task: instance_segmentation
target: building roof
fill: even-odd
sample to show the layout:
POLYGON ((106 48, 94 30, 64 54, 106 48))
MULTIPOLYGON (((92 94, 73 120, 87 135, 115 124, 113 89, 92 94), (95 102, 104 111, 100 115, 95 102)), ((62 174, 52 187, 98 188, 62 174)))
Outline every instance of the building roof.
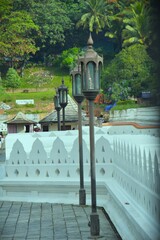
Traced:
POLYGON ((16 116, 9 120, 4 123, 9 124, 35 124, 36 122, 27 118, 25 114, 21 112, 18 112, 16 116))
MULTIPOLYGON (((74 99, 72 99, 68 94, 68 103, 66 107, 65 108, 65 122, 77 122, 78 120, 78 105, 74 99)), ((44 118, 39 121, 39 123, 44 123, 48 122, 46 123, 53 122, 51 123, 56 122, 57 122, 57 111, 55 110, 52 112, 44 118)), ((60 111, 60 118, 61 120, 63 119, 62 108, 60 111)))

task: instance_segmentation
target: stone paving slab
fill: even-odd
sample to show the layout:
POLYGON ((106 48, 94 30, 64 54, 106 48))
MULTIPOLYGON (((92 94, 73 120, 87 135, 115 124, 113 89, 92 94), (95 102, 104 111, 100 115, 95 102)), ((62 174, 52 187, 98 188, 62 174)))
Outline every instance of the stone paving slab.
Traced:
POLYGON ((0 201, 0 240, 84 240, 91 239, 114 240, 122 240, 118 234, 113 225, 108 218, 102 208, 98 208, 97 212, 98 211, 100 223, 100 238, 90 238, 90 228, 88 224, 90 217, 91 210, 90 206, 84 206, 61 204, 44 203, 40 203, 18 202, 0 201))

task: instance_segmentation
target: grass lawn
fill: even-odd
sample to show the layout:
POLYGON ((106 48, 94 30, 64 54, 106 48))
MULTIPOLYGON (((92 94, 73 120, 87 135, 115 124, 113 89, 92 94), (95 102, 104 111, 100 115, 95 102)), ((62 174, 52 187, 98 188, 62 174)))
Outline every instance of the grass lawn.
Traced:
MULTIPOLYGON (((72 94, 72 84, 70 75, 66 72, 63 72, 59 69, 51 67, 49 68, 35 66, 30 68, 25 69, 23 78, 21 80, 21 87, 13 92, 12 90, 3 91, 0 95, 0 101, 5 103, 11 107, 11 109, 4 112, 7 114, 15 114, 20 111, 24 113, 46 113, 50 112, 53 108, 53 97, 55 96, 56 90, 62 83, 62 79, 64 79, 64 84, 68 87, 68 91, 71 96, 72 94), (25 100, 28 99, 33 99, 35 104, 19 105, 16 104, 16 100, 25 100), (27 90, 27 92, 24 91, 27 90)), ((140 105, 136 103, 132 100, 125 101, 121 101, 116 104, 110 111, 119 110, 125 110, 125 109, 141 107, 140 105)), ((97 114, 104 111, 106 105, 101 105, 95 106, 97 109, 97 114)), ((84 100, 83 107, 86 108, 84 100)))
POLYGON ((20 111, 23 111, 23 113, 43 113, 48 112, 48 106, 53 104, 53 97, 55 96, 56 90, 62 83, 62 79, 64 79, 64 84, 68 87, 68 91, 71 96, 72 92, 72 88, 71 77, 64 72, 58 71, 56 68, 55 73, 52 68, 36 67, 25 69, 24 76, 21 80, 21 87, 18 89, 14 90, 14 93, 12 90, 8 90, 0 94, 0 102, 4 102, 5 103, 11 107, 11 109, 4 112, 7 114, 15 114, 20 111), (35 104, 19 105, 16 104, 16 100, 24 100, 26 99, 33 99, 35 104), (46 78, 46 81, 44 81, 44 78, 46 78))

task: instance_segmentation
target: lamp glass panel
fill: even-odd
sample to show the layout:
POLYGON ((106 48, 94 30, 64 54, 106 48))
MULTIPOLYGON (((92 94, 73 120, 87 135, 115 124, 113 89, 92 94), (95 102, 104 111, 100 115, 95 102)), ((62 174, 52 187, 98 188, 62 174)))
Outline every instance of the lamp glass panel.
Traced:
POLYGON ((96 72, 95 83, 95 89, 98 89, 96 90, 100 89, 100 84, 99 71, 96 72))
POLYGON ((87 81, 88 85, 87 83, 88 90, 92 90, 95 89, 95 63, 93 62, 89 62, 87 65, 87 81))
POLYGON ((55 95, 57 96, 54 96, 54 104, 56 108, 60 108, 59 95, 55 95))
POLYGON ((86 80, 84 68, 84 64, 85 63, 81 62, 81 70, 82 84, 82 89, 85 90, 86 90, 86 80))
POLYGON ((102 63, 100 61, 98 69, 99 78, 99 80, 102 74, 102 63))
POLYGON ((75 87, 75 80, 72 74, 72 94, 74 97, 76 93, 75 90, 76 92, 75 87))
POLYGON ((61 89, 59 92, 59 99, 61 105, 63 102, 63 91, 61 89))
POLYGON ((98 71, 96 73, 96 88, 99 89, 100 89, 100 81, 102 70, 102 63, 100 62, 98 66, 98 71))
POLYGON ((67 96, 66 98, 67 95, 65 89, 63 92, 63 103, 66 103, 67 101, 67 96))
POLYGON ((57 107, 60 107, 59 94, 57 97, 56 95, 57 107))
POLYGON ((54 104, 56 108, 58 104, 57 103, 57 96, 54 96, 54 104))
POLYGON ((81 75, 80 74, 76 74, 75 77, 75 88, 76 92, 75 90, 75 95, 81 95, 82 94, 81 83, 81 75))

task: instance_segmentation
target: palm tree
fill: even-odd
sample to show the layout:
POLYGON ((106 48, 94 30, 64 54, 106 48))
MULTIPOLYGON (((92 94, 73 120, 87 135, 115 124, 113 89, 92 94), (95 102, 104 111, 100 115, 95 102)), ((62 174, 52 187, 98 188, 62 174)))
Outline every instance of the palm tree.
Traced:
POLYGON ((152 35, 151 26, 152 21, 151 14, 151 7, 150 9, 149 5, 145 4, 145 1, 138 1, 130 5, 131 6, 130 10, 132 11, 129 11, 127 16, 125 17, 123 21, 125 25, 125 27, 123 31, 122 30, 123 43, 123 47, 127 47, 133 44, 138 43, 145 45, 148 48, 151 43, 151 33, 152 35))
POLYGON ((95 29, 96 34, 102 30, 106 26, 108 22, 107 17, 105 13, 105 10, 107 5, 107 1, 105 0, 88 0, 85 2, 86 6, 86 10, 89 11, 84 14, 83 14, 81 18, 77 24, 78 27, 83 26, 84 28, 88 28, 90 32, 93 32, 95 29))
POLYGON ((120 1, 118 2, 111 2, 108 0, 107 15, 108 17, 109 27, 110 28, 106 29, 105 36, 111 39, 115 44, 118 51, 120 51, 122 47, 122 36, 123 22, 123 18, 124 14, 123 12, 125 8, 125 6, 127 5, 120 1))
POLYGON ((116 51, 118 50, 119 52, 122 48, 122 31, 124 28, 124 26, 123 19, 130 4, 134 2, 136 0, 106 0, 108 1, 108 5, 106 11, 106 13, 108 17, 108 23, 109 21, 108 27, 110 28, 106 29, 106 31, 105 36, 111 39, 115 43, 116 47, 116 51))

